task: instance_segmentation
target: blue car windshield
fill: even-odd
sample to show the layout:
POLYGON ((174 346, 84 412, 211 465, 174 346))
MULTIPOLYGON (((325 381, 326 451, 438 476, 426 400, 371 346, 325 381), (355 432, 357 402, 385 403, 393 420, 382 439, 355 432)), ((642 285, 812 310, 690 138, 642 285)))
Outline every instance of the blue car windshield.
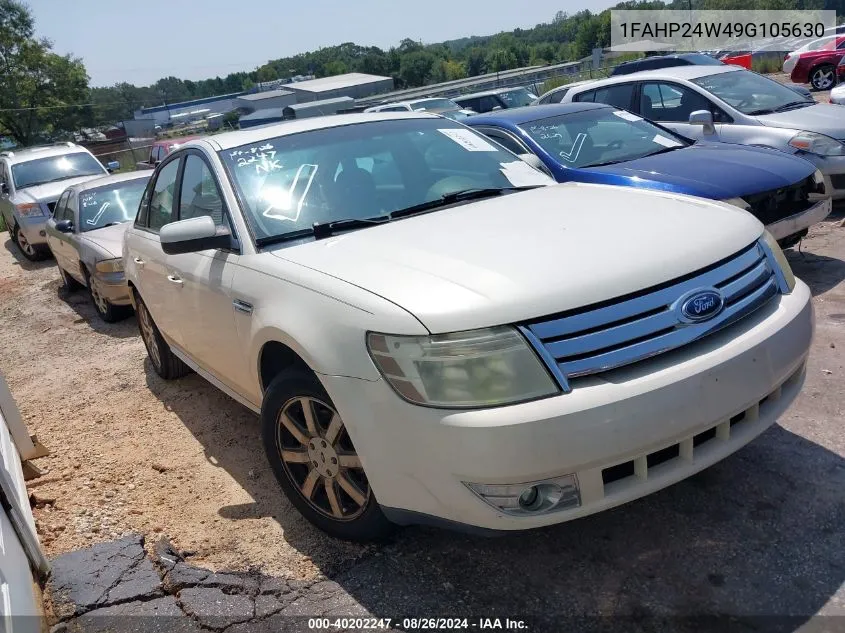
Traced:
POLYGON ((519 127, 557 161, 566 167, 581 168, 623 162, 661 152, 687 146, 686 141, 629 112, 608 107, 560 115, 524 123, 519 127))

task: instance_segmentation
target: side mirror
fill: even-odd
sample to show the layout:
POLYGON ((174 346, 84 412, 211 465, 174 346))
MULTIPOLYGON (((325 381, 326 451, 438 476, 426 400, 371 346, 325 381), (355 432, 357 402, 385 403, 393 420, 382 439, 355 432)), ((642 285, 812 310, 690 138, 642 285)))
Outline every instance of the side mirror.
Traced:
POLYGON ((72 233, 74 229, 73 222, 72 220, 60 220, 62 221, 56 222, 55 226, 56 230, 62 233, 72 233))
POLYGON ((163 251, 167 254, 181 254, 201 251, 210 249, 227 248, 231 247, 231 233, 224 227, 217 227, 210 216, 201 216, 167 224, 161 228, 159 236, 163 251))
POLYGON ((703 126, 704 134, 715 134, 715 130, 712 112, 705 110, 698 110, 692 112, 689 117, 689 124, 694 125, 699 125, 703 126))
POLYGON ((518 157, 524 162, 534 168, 537 169, 550 176, 552 176, 552 173, 539 157, 532 153, 524 153, 522 154, 518 154, 518 157))
POLYGON ((111 161, 106 165, 107 169, 110 173, 120 169, 120 162, 118 161, 111 161))
POLYGON ((1 184, 0 182, 0 192, 4 195, 8 195, 9 193, 9 188, 7 183, 6 182, 2 182, 1 184))

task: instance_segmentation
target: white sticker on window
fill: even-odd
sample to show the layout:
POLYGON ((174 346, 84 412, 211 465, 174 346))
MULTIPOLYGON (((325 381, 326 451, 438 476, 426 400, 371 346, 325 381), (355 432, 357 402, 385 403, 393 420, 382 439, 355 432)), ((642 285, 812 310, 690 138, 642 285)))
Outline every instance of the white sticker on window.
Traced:
POLYGON ((634 122, 643 120, 642 118, 634 114, 627 111, 621 110, 617 110, 612 113, 621 118, 628 121, 634 122))
POLYGON ((477 152, 496 152, 498 149, 488 142, 478 134, 467 129, 439 129, 438 131, 454 141, 468 151, 477 152))
POLYGON ((550 179, 547 175, 532 167, 520 159, 516 161, 507 163, 500 163, 502 173, 514 187, 520 187, 553 184, 554 181, 550 179))
POLYGON ((678 147, 683 145, 679 142, 659 134, 654 136, 653 141, 658 144, 662 145, 666 147, 678 147))

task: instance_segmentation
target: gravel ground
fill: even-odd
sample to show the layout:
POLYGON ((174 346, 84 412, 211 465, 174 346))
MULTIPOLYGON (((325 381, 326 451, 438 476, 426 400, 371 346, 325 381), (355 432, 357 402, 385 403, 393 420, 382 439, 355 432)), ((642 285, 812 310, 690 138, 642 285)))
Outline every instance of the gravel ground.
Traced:
MULTIPOLYGON (((555 621, 581 616, 625 616, 632 619, 719 612, 750 616, 794 616, 801 622, 814 613, 845 616, 843 525, 845 521, 845 400, 841 383, 845 374, 845 230, 842 211, 815 229, 790 259, 797 274, 812 286, 818 327, 804 391, 777 425, 732 457, 690 479, 647 498, 601 514, 543 530, 493 540, 419 528, 403 530, 386 546, 363 548, 329 539, 305 523, 283 498, 262 456, 255 417, 196 376, 167 384, 157 378, 148 365, 134 318, 110 327, 98 321, 84 293, 63 295, 53 262, 34 265, 19 259, 7 239, 0 253, 0 364, 29 426, 54 453, 36 462, 47 474, 29 485, 37 501, 35 516, 47 554, 54 556, 134 531, 146 535, 148 543, 167 535, 179 549, 194 551, 191 563, 212 569, 249 570, 310 582, 328 576, 365 611, 387 617, 411 614, 536 615, 550 631, 555 621)), ((835 627, 845 625, 843 617, 825 621, 835 627)), ((778 630, 772 620, 757 629, 778 630)), ((322 612, 317 599, 311 612, 322 612)))

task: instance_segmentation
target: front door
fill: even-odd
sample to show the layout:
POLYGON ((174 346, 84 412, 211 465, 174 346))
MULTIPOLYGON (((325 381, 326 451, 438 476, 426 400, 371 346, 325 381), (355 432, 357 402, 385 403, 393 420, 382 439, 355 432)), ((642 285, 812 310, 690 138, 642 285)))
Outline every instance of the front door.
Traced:
MULTIPOLYGON (((239 261, 239 254, 231 250, 219 249, 167 256, 167 275, 179 287, 180 321, 178 345, 202 368, 239 393, 249 393, 248 370, 245 354, 237 335, 232 292, 232 280, 239 261)), ((200 152, 191 150, 185 157, 179 192, 178 216, 180 220, 210 215, 217 226, 225 226, 231 233, 232 227, 217 179, 209 164, 200 152)))
POLYGON ((642 83, 639 96, 639 113, 645 118, 656 122, 688 138, 699 140, 719 141, 719 124, 725 120, 725 114, 706 97, 693 89, 673 82, 657 81, 642 83), (703 126, 689 124, 690 113, 700 110, 710 111, 713 115, 716 130, 715 134, 705 134, 703 126))

